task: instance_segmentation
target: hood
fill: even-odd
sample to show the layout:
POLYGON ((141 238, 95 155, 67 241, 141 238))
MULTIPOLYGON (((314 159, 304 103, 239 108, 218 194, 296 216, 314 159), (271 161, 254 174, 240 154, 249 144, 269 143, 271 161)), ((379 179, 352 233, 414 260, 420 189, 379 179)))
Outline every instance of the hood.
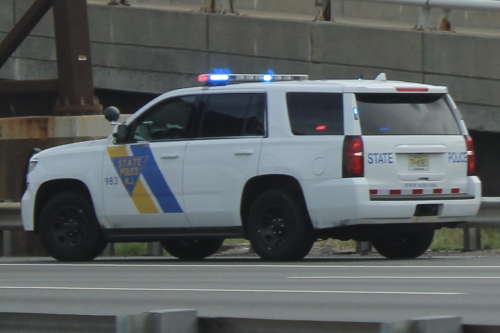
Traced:
POLYGON ((68 150, 75 151, 95 145, 105 145, 108 139, 101 139, 99 140, 93 140, 74 143, 66 144, 46 149, 35 155, 32 157, 38 158, 64 153, 64 154, 68 153, 68 150))

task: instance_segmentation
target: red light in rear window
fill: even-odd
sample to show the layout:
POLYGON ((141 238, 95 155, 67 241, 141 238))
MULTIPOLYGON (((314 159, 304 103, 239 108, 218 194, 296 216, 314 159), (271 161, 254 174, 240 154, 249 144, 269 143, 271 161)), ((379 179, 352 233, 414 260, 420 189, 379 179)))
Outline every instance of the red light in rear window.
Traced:
POLYGON ((317 131, 321 131, 326 130, 327 127, 324 125, 319 125, 321 126, 317 126, 316 129, 317 131))
POLYGON ((427 88, 407 87, 400 87, 395 89, 399 92, 426 92, 430 89, 427 88))

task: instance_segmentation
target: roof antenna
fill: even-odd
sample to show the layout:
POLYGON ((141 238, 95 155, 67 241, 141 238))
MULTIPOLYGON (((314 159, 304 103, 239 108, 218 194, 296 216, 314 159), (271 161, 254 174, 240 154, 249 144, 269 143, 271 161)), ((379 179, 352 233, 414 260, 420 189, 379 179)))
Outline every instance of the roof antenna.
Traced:
POLYGON ((375 79, 375 80, 380 81, 387 81, 387 77, 385 73, 380 73, 375 79))

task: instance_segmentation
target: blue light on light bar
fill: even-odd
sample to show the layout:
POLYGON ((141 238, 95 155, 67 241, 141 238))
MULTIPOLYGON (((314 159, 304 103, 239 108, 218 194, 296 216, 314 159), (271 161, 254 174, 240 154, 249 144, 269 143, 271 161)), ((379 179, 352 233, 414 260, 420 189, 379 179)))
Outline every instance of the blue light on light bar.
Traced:
POLYGON ((208 86, 212 85, 217 86, 225 85, 230 83, 255 82, 267 82, 267 83, 275 81, 301 81, 308 80, 308 75, 295 74, 293 75, 277 75, 273 73, 263 74, 236 74, 219 72, 217 73, 207 74, 203 74, 198 76, 198 81, 208 86))
POLYGON ((211 82, 212 81, 228 81, 229 79, 229 75, 225 74, 213 74, 209 76, 211 82))
POLYGON ((265 82, 271 82, 273 79, 273 75, 267 74, 265 75, 263 75, 262 80, 265 82))

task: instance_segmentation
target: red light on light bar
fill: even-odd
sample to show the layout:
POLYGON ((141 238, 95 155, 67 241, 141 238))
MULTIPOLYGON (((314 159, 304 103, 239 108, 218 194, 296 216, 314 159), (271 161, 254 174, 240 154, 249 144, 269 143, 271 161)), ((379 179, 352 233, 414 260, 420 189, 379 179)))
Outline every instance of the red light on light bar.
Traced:
POLYGON ((317 126, 316 129, 317 131, 321 131, 326 130, 327 127, 324 125, 319 125, 321 126, 317 126))
POLYGON ((198 77, 198 81, 201 82, 207 82, 209 80, 209 76, 207 75, 199 75, 198 77))
POLYGON ((434 189, 433 192, 435 194, 442 194, 443 193, 443 189, 434 189))
POLYGON ((426 92, 430 89, 426 88, 408 87, 400 87, 395 89, 399 92, 426 92))
POLYGON ((403 192, 401 190, 390 190, 390 195, 399 195, 403 192))
POLYGON ((377 195, 378 194, 378 190, 374 189, 376 190, 370 190, 370 195, 377 195))
POLYGON ((423 194, 423 189, 414 189, 412 192, 412 194, 423 194))
POLYGON ((460 189, 458 188, 453 188, 451 191, 452 194, 459 194, 460 193, 460 189))

